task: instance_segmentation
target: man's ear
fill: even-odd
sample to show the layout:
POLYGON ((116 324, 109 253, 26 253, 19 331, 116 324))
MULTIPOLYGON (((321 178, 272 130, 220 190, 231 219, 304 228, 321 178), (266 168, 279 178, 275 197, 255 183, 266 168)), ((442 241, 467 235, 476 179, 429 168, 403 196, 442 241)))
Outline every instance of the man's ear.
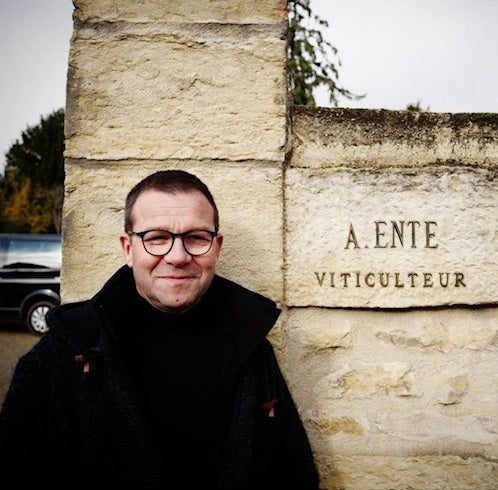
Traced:
POLYGON ((124 258, 128 266, 131 268, 133 264, 132 248, 131 241, 131 236, 125 233, 122 233, 119 238, 121 247, 123 252, 124 258))
POLYGON ((223 240, 224 238, 222 234, 218 234, 215 238, 218 246, 218 249, 221 250, 223 244, 223 240))
POLYGON ((216 259, 218 262, 223 243, 223 238, 224 238, 222 234, 218 234, 215 238, 216 243, 217 247, 217 257, 216 259))

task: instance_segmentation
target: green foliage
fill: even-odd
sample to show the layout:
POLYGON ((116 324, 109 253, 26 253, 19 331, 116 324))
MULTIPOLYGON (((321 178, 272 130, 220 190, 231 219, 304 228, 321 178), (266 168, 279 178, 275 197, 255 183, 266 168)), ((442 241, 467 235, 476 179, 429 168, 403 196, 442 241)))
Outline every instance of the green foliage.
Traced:
POLYGON ((46 117, 42 117, 40 123, 23 131, 21 138, 14 143, 6 154, 6 164, 4 177, 0 183, 0 232, 19 232, 38 233, 61 232, 61 213, 63 197, 64 173, 64 162, 63 158, 64 144, 64 113, 63 108, 55 111, 46 117))
POLYGON ((426 109, 422 109, 420 100, 416 102, 418 103, 409 103, 406 108, 407 111, 418 112, 423 112, 428 111, 430 110, 429 105, 426 109))
POLYGON ((329 94, 329 101, 334 106, 338 106, 338 96, 351 100, 356 100, 364 97, 364 95, 355 95, 348 90, 338 85, 339 76, 338 69, 340 61, 337 57, 337 49, 329 42, 324 39, 320 29, 329 27, 329 23, 313 13, 310 6, 310 0, 288 0, 287 6, 288 16, 287 47, 287 58, 290 75, 290 83, 295 105, 305 105, 314 107, 316 103, 313 95, 313 89, 320 86, 325 86, 329 94), (334 57, 336 61, 332 61, 334 57))

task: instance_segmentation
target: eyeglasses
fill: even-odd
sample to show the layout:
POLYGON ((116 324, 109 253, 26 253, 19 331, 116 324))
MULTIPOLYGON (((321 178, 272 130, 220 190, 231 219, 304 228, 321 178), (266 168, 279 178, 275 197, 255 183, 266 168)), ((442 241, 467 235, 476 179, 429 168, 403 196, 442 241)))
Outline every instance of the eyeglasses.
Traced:
POLYGON ((183 246, 185 251, 192 256, 198 256, 206 254, 211 249, 213 241, 218 233, 206 230, 192 230, 182 233, 174 233, 164 230, 148 230, 141 232, 127 232, 129 236, 135 235, 140 237, 144 248, 146 252, 154 256, 164 256, 170 252, 177 237, 181 238, 183 246))

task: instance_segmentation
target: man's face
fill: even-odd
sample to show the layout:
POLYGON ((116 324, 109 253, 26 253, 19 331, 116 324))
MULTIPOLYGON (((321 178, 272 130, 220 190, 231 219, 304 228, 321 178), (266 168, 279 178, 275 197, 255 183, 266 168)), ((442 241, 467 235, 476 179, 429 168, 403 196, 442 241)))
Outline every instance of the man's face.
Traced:
MULTIPOLYGON (((176 238, 169 253, 161 257, 151 255, 144 249, 140 236, 123 234, 120 239, 127 265, 132 268, 138 293, 153 306, 168 313, 183 313, 197 303, 209 287, 213 278, 223 240, 222 234, 216 237, 209 252, 200 256, 192 256, 184 250, 180 236, 176 238)), ((141 232, 147 230, 165 230, 175 233, 180 233, 192 230, 214 230, 214 210, 205 196, 199 191, 168 193, 155 190, 148 190, 140 194, 132 208, 133 232, 141 232)))

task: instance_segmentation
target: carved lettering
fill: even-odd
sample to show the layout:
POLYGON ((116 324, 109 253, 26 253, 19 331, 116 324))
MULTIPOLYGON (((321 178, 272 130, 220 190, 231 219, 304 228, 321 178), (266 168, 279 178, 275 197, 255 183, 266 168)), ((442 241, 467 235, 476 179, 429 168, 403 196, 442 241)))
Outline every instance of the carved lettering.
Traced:
POLYGON ((348 280, 351 275, 350 273, 342 273, 341 272, 340 277, 344 279, 343 284, 344 287, 348 287, 348 280))
POLYGON ((407 224, 407 226, 411 227, 411 248, 416 248, 416 226, 420 227, 420 222, 418 221, 408 221, 407 224))
POLYGON ((335 287, 334 280, 334 273, 332 272, 328 273, 330 274, 330 285, 331 287, 335 287))
POLYGON ((412 272, 411 272, 407 274, 410 279, 411 283, 411 287, 415 287, 415 278, 418 277, 418 273, 412 272))
POLYGON ((343 248, 348 249, 350 244, 351 243, 355 244, 353 248, 360 248, 358 244, 358 243, 354 229, 353 225, 351 222, 347 241, 346 246, 343 248))
POLYGON ((439 244, 431 244, 431 238, 435 238, 435 232, 434 234, 431 230, 431 225, 437 226, 437 223, 432 221, 427 221, 425 222, 426 228, 426 235, 425 233, 426 238, 426 242, 425 247, 428 248, 437 248, 439 244))
POLYGON ((356 287, 361 287, 360 282, 360 274, 359 272, 355 272, 356 280, 356 287))
POLYGON ((389 283, 390 273, 385 273, 381 272, 379 275, 379 281, 381 286, 385 288, 386 287, 390 284, 389 283), (384 276, 385 274, 385 278, 384 276))
POLYGON ((439 275, 439 281, 441 286, 445 288, 448 286, 449 280, 449 273, 444 273, 440 272, 439 275), (443 281, 443 277, 445 274, 445 278, 443 281))
MULTIPOLYGON (((328 272, 330 279, 330 287, 336 287, 334 280, 335 274, 341 279, 337 287, 347 288, 354 285, 354 287, 365 287, 373 288, 377 287, 386 288, 392 287, 397 288, 403 288, 407 287, 416 288, 420 287, 425 288, 431 288, 440 287, 444 288, 453 287, 466 287, 464 273, 460 272, 416 272, 412 271, 404 273, 400 272, 377 272, 369 271, 365 273, 355 271, 353 272, 335 272, 328 272)), ((315 271, 314 274, 319 286, 323 287, 327 272, 319 272, 315 271)))
POLYGON ((399 275, 400 277, 400 273, 399 272, 395 272, 395 287, 403 288, 404 287, 404 283, 400 282, 399 275))
POLYGON ((430 273, 423 273, 424 281, 423 287, 432 287, 433 285, 432 278, 432 274, 430 273))
MULTIPOLYGON (((326 286, 326 278, 328 273, 330 279, 329 286, 333 288, 390 288, 423 288, 427 289, 442 288, 446 289, 453 288, 467 287, 463 272, 434 272, 423 270, 415 271, 411 270, 406 272, 394 271, 342 271, 314 272, 319 288, 326 286)), ((436 235, 438 225, 436 221, 428 220, 422 221, 401 219, 403 220, 380 220, 374 221, 374 249, 414 249, 418 248, 435 249, 439 247, 436 235)), ((349 228, 344 249, 348 250, 352 249, 369 248, 369 243, 360 245, 354 225, 351 221, 349 228)))
POLYGON ((458 272, 456 273, 455 274, 455 287, 459 287, 461 286, 466 287, 466 286, 463 281, 464 277, 463 273, 458 272))
POLYGON ((365 276, 365 282, 368 287, 374 287, 375 285, 375 277, 374 273, 367 273, 365 276))
POLYGON ((315 272, 315 275, 318 281, 319 286, 322 286, 326 273, 324 272, 319 275, 319 273, 317 272, 315 272))
POLYGON ((400 243, 401 247, 403 247, 404 231, 404 221, 400 221, 398 226, 396 221, 391 221, 391 222, 393 226, 392 241, 391 248, 396 248, 395 241, 395 237, 397 236, 400 243))
MULTIPOLYGON (((403 247, 417 248, 421 242, 424 247, 434 249, 439 247, 435 240, 436 236, 435 229, 438 223, 434 221, 424 221, 424 228, 421 229, 421 222, 413 220, 405 221, 404 220, 396 221, 391 220, 389 227, 387 221, 375 221, 375 243, 374 248, 405 248, 403 247)), ((347 250, 352 242, 355 248, 360 248, 354 231, 353 224, 351 224, 347 242, 345 248, 347 250)))
POLYGON ((386 232, 380 231, 381 227, 381 225, 385 225, 388 224, 384 221, 376 221, 375 224, 375 248, 387 248, 387 243, 383 245, 380 244, 380 238, 384 236, 386 232))

